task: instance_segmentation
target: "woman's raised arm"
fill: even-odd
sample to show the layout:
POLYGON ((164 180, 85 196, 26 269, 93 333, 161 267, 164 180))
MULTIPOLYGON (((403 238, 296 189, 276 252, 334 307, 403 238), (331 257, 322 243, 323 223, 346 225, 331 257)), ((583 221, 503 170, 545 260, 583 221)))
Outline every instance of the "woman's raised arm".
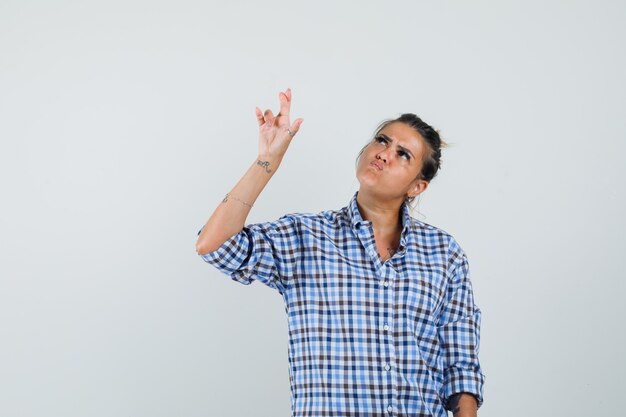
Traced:
POLYGON ((215 250, 231 237, 242 230, 251 207, 267 184, 278 168, 294 135, 298 132, 303 119, 299 118, 290 126, 289 117, 291 101, 291 90, 287 88, 286 92, 279 92, 280 106, 280 111, 275 117, 269 108, 263 114, 257 106, 256 113, 259 129, 259 148, 258 157, 231 191, 226 196, 217 207, 206 223, 201 232, 196 243, 196 250, 199 255, 205 254, 215 250))

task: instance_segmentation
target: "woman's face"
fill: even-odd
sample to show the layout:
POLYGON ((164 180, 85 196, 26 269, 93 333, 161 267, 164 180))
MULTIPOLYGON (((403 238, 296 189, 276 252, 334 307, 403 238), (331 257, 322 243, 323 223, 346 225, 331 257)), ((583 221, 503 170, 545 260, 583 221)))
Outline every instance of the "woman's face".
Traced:
POLYGON ((393 122, 386 126, 364 149, 358 161, 356 174, 362 188, 384 200, 393 199, 403 199, 407 196, 412 197, 422 192, 427 188, 428 182, 417 178, 420 171, 423 153, 428 149, 424 140, 418 132, 403 122, 393 122))

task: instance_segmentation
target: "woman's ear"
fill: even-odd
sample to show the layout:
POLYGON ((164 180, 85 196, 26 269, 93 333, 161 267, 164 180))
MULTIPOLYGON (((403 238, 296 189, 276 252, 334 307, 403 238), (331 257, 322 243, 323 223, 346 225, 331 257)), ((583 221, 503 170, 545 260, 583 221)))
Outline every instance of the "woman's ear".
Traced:
POLYGON ((415 197, 420 194, 424 192, 427 189, 428 185, 428 181, 421 179, 417 179, 414 184, 411 188, 408 193, 408 197, 415 197))

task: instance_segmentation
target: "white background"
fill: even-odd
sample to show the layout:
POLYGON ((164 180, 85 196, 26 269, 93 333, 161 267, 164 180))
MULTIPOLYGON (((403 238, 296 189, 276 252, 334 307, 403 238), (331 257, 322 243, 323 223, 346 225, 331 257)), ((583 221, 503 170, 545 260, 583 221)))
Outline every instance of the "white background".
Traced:
POLYGON ((0 416, 288 416, 290 412, 286 317, 281 295, 260 283, 243 286, 202 261, 195 251, 196 233, 255 159, 258 145, 254 107, 278 109, 278 91, 293 88, 292 120, 305 119, 281 166, 252 209, 247 223, 274 220, 288 212, 315 212, 344 207, 358 187, 354 159, 381 120, 412 111, 434 126, 452 146, 443 151, 442 169, 421 198, 415 217, 452 233, 469 257, 476 304, 483 310, 480 356, 487 383, 479 416, 607 416, 622 413, 625 366, 624 247, 626 95, 624 42, 626 6, 620 1, 331 2, 269 1, 0 1, 0 171, 2 211, 0 218, 0 416))

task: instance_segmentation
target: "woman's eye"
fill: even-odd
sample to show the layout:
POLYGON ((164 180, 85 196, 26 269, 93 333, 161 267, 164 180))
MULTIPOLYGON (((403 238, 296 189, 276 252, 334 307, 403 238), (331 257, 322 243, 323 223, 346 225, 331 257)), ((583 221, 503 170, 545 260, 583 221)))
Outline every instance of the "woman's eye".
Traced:
MULTIPOLYGON (((409 159, 410 161, 410 155, 406 152, 401 150, 397 152, 401 157, 408 161, 409 159)), ((381 143, 387 143, 389 142, 387 138, 383 136, 377 136, 376 138, 375 136, 375 141, 381 143)))

